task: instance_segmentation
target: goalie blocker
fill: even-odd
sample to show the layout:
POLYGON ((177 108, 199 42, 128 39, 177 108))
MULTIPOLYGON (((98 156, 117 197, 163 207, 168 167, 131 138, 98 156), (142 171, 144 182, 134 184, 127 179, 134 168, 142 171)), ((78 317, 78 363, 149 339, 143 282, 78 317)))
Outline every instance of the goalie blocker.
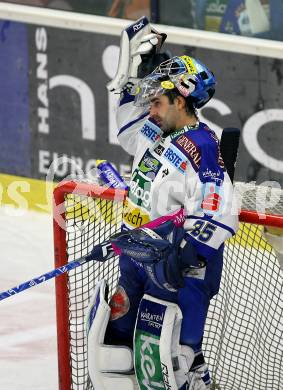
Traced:
POLYGON ((185 389, 188 378, 189 371, 194 359, 194 351, 188 346, 179 344, 182 316, 180 308, 176 304, 161 300, 145 294, 140 304, 136 324, 134 338, 134 365, 132 350, 126 346, 108 345, 104 344, 104 338, 111 311, 110 307, 107 302, 107 285, 104 279, 97 284, 93 297, 90 302, 86 319, 86 327, 88 351, 88 368, 90 379, 95 390, 134 390, 135 380, 130 376, 135 365, 136 380, 139 384, 140 389, 163 388, 172 390, 185 389))

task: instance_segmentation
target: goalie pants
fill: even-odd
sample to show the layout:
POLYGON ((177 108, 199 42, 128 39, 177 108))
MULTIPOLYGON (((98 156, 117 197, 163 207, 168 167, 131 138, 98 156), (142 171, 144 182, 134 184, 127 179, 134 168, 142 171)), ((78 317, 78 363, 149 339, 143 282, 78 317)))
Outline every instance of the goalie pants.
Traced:
POLYGON ((117 312, 118 305, 118 315, 109 322, 105 342, 112 344, 123 344, 132 346, 132 342, 138 308, 141 298, 145 293, 157 298, 176 303, 178 304, 182 312, 183 318, 180 339, 180 343, 188 345, 198 352, 201 346, 206 318, 210 300, 219 291, 223 260, 223 245, 215 257, 208 262, 204 279, 199 279, 192 277, 185 277, 185 287, 181 288, 176 292, 172 292, 160 288, 153 283, 142 268, 128 257, 124 255, 120 257, 120 270, 121 274, 118 285, 121 286, 119 296, 116 302, 114 295, 110 303, 111 308, 117 312), (123 302, 122 306, 126 303, 127 308, 123 307, 119 316, 119 305, 123 302), (124 296, 121 300, 121 289, 124 296))

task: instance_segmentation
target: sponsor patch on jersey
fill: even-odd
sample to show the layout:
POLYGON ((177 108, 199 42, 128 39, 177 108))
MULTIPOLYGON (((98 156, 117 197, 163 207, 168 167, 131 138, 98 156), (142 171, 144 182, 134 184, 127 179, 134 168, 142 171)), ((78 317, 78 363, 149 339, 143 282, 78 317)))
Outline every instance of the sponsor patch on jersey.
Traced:
POLYGON ((157 155, 161 156, 165 149, 165 147, 160 144, 154 149, 154 151, 157 155))
POLYGON ((169 148, 164 152, 163 157, 167 160, 176 168, 182 173, 184 173, 185 169, 186 169, 187 163, 185 156, 171 143, 169 148))
POLYGON ((197 171, 198 171, 200 167, 201 157, 201 153, 199 148, 186 134, 182 134, 177 138, 172 141, 173 144, 186 156, 187 156, 192 165, 196 172, 197 171))
POLYGON ((161 162, 150 153, 147 149, 141 160, 138 166, 140 172, 142 172, 144 176, 150 180, 154 180, 162 165, 161 162))
POLYGON ((202 183, 212 182, 220 186, 222 185, 224 179, 224 175, 223 170, 216 166, 215 165, 214 169, 207 168, 205 169, 201 169, 199 173, 199 176, 202 183))
POLYGON ((141 226, 150 221, 149 213, 145 210, 132 203, 129 199, 126 199, 124 206, 123 213, 123 220, 124 224, 130 228, 137 228, 141 226))
POLYGON ((184 128, 179 130, 178 130, 170 134, 170 138, 173 139, 179 136, 180 135, 185 133, 186 131, 184 128))
POLYGON ((160 131, 159 127, 155 125, 152 121, 148 120, 147 120, 141 130, 141 133, 142 135, 153 143, 157 141, 160 137, 160 131))
POLYGON ((203 194, 203 200, 201 204, 201 208, 203 209, 204 213, 210 215, 214 215, 220 211, 222 200, 221 191, 222 193, 222 187, 219 186, 214 183, 207 183, 204 185, 203 194))
POLYGON ((128 197, 132 202, 134 204, 138 206, 140 206, 147 210, 150 210, 150 196, 151 180, 149 180, 136 169, 133 174, 132 177, 129 188, 128 197))

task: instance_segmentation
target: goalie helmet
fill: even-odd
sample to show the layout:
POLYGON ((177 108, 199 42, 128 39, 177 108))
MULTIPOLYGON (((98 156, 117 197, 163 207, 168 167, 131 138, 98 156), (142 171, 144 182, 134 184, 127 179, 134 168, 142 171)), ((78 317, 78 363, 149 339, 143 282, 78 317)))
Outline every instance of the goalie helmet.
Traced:
POLYGON ((176 56, 161 63, 154 71, 139 82, 134 93, 136 95, 135 102, 136 106, 146 106, 153 98, 175 89, 184 97, 189 99, 195 108, 202 108, 211 98, 215 91, 215 86, 216 82, 213 73, 204 65, 200 61, 188 56, 176 56))

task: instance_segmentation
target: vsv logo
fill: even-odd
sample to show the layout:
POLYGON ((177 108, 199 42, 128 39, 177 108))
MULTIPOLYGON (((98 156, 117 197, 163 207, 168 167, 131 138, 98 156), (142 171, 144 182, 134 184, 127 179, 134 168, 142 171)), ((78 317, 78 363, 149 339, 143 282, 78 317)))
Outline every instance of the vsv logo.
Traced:
POLYGON ((150 180, 154 180, 161 167, 161 165, 160 161, 153 157, 151 153, 147 150, 141 160, 138 167, 140 171, 145 176, 150 180))

